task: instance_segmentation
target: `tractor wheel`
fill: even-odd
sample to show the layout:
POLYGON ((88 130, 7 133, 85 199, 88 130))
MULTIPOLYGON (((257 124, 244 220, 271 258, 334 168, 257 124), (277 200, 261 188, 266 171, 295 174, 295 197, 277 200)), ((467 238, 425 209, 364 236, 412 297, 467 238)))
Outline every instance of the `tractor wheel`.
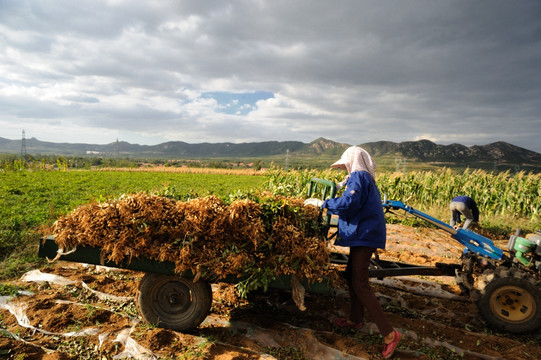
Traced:
POLYGON ((476 304, 480 313, 488 324, 502 331, 517 334, 532 332, 541 327, 541 285, 532 275, 524 271, 513 268, 498 267, 495 271, 488 271, 483 274, 484 281, 482 281, 483 286, 479 290, 478 298, 476 304))
POLYGON ((188 330, 197 327, 206 317, 210 311, 212 300, 212 291, 209 283, 202 280, 195 282, 175 276, 152 273, 147 273, 142 279, 139 284, 138 291, 137 303, 139 311, 144 320, 160 327, 181 331, 188 330))

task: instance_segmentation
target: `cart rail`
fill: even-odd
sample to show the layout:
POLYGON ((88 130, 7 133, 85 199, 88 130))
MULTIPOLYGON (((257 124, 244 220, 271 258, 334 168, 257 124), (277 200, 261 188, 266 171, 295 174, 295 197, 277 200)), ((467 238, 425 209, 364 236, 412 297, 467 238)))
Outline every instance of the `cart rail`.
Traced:
MULTIPOLYGON (((58 260, 62 261, 75 262, 129 270, 168 275, 180 275, 175 270, 175 263, 168 261, 158 261, 143 257, 138 257, 123 261, 119 263, 108 260, 103 256, 101 248, 96 247, 80 246, 73 250, 62 254, 58 260)), ((432 276, 455 276, 455 272, 459 265, 438 263, 434 266, 422 266, 392 261, 382 260, 377 255, 371 259, 369 277, 381 279, 386 277, 419 275, 432 276)), ((330 279, 325 278, 320 282, 310 282, 305 279, 300 279, 301 283, 309 293, 330 294, 334 292, 330 279)), ((53 236, 49 236, 39 244, 38 257, 51 259, 57 257, 59 250, 53 236)), ((291 289, 291 276, 282 275, 270 282, 269 288, 280 289, 291 289)), ((330 263, 338 265, 347 265, 348 255, 343 253, 331 252, 330 257, 330 263)), ((228 276, 217 281, 229 283, 238 283, 246 278, 234 276, 228 276)), ((192 271, 185 271, 181 277, 194 280, 195 276, 192 271)), ((344 270, 339 270, 339 274, 344 275, 344 270)), ((205 279, 210 282, 217 279, 205 279)))
MULTIPOLYGON (((80 246, 73 250, 62 254, 58 260, 63 261, 82 263, 122 269, 167 275, 175 275, 190 280, 195 279, 195 274, 188 270, 179 275, 175 270, 175 263, 168 261, 160 261, 151 259, 144 257, 136 257, 123 261, 119 263, 107 260, 103 255, 100 247, 80 246)), ((303 279, 299 279, 302 286, 309 292, 320 294, 332 294, 335 292, 330 279, 324 278, 320 282, 303 279)), ((40 242, 38 253, 39 257, 52 259, 57 257, 59 250, 53 236, 49 236, 44 241, 40 242)), ((291 289, 291 276, 287 275, 280 275, 270 282, 268 287, 272 289, 291 289)), ((224 278, 217 279, 218 277, 203 279, 209 282, 222 282, 235 284, 247 279, 244 277, 239 277, 231 275, 224 278)))

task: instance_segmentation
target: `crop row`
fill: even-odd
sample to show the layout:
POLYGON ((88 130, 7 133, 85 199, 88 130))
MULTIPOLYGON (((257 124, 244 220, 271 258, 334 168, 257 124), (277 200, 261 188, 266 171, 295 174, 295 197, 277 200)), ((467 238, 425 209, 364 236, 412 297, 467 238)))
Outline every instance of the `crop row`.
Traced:
MULTIPOLYGON (((435 206, 446 207, 453 198, 458 195, 467 195, 475 199, 480 209, 485 213, 504 215, 527 218, 533 221, 539 221, 541 212, 541 174, 537 174, 521 172, 513 174, 509 172, 495 173, 479 170, 466 170, 458 174, 448 169, 444 169, 436 171, 393 172, 378 173, 376 181, 381 193, 389 199, 402 201, 412 206, 427 208, 435 206)), ((312 177, 316 177, 336 181, 341 181, 345 174, 332 170, 319 171, 315 170, 295 171, 286 171, 274 169, 268 172, 266 185, 269 190, 278 194, 290 196, 307 196, 309 182, 312 177)))

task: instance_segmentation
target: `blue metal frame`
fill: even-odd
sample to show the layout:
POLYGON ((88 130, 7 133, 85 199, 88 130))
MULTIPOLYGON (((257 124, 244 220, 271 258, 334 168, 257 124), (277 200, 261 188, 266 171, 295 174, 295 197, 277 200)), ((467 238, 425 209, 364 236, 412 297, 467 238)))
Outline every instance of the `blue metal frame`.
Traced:
POLYGON ((503 250, 494 245, 493 241, 476 233, 466 229, 456 229, 449 225, 424 213, 402 203, 403 202, 392 200, 387 200, 382 204, 384 208, 393 209, 398 209, 403 210, 426 221, 451 234, 452 237, 466 247, 470 251, 476 254, 488 257, 492 259, 498 260, 502 259, 503 254, 503 250))

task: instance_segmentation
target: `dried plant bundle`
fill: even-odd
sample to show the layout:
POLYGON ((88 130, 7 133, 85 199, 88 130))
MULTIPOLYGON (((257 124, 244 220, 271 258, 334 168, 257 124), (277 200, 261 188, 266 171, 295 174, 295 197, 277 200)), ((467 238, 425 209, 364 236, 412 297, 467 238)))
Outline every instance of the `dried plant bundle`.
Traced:
POLYGON ((59 247, 66 250, 79 246, 101 247, 103 257, 116 263, 140 257, 144 257, 159 261, 169 261, 175 263, 175 271, 180 274, 191 270, 197 278, 202 277, 212 280, 219 280, 231 275, 244 280, 245 291, 266 286, 271 278, 282 275, 289 275, 314 281, 330 275, 333 271, 329 263, 329 252, 325 238, 322 233, 319 210, 310 206, 303 206, 303 199, 262 194, 254 199, 242 199, 226 204, 216 196, 201 197, 183 202, 163 197, 139 193, 106 203, 94 203, 81 206, 69 214, 58 219, 53 226, 55 240, 59 247))

